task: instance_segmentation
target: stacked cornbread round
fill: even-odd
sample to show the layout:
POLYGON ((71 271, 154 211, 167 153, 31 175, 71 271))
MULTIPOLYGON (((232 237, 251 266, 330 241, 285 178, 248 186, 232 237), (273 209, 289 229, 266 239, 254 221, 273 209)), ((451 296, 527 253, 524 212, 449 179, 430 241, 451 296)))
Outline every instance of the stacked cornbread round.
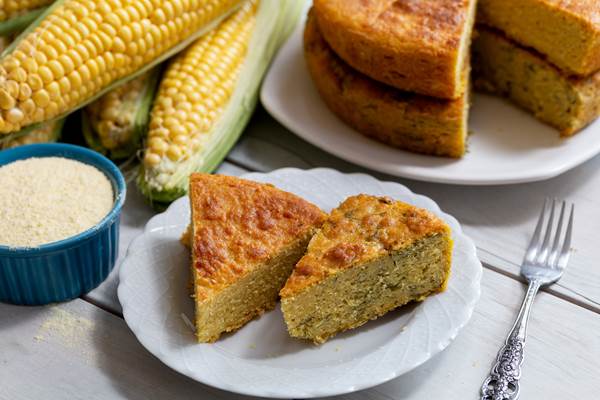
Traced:
POLYGON ((537 119, 558 129, 563 137, 572 136, 586 127, 600 116, 600 3, 596 0, 563 1, 543 0, 482 0, 478 2, 477 27, 478 34, 473 43, 474 75, 474 85, 477 90, 501 95, 534 115, 537 119))
POLYGON ((316 0, 305 24, 304 49, 309 72, 322 99, 337 116, 358 131, 387 144, 410 151, 441 156, 461 157, 465 151, 469 98, 469 46, 474 13, 474 1, 458 0, 441 2, 429 1, 412 4, 400 4, 379 0, 358 1, 316 0))

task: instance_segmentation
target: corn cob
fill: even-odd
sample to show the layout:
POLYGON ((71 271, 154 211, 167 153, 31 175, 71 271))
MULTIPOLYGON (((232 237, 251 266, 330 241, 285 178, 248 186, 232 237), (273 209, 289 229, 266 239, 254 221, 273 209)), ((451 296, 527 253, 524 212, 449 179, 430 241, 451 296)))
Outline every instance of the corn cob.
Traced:
POLYGON ((298 18, 303 3, 292 0, 262 0, 258 1, 246 1, 240 10, 226 20, 213 31, 202 37, 174 59, 167 68, 158 90, 152 111, 142 166, 138 179, 138 185, 145 196, 158 208, 187 193, 188 175, 195 171, 213 171, 233 145, 248 121, 256 103, 258 90, 262 78, 275 51, 290 32, 298 18))
POLYGON ((110 91, 86 107, 82 116, 82 123, 85 140, 90 147, 114 159, 120 159, 130 157, 141 147, 142 139, 146 133, 150 109, 160 73, 158 67, 110 91))
POLYGON ((208 33, 191 46, 171 63, 161 83, 151 117, 151 127, 148 137, 148 146, 143 161, 148 168, 160 165, 161 158, 165 158, 165 166, 172 162, 176 163, 192 152, 199 149, 215 121, 220 115, 235 85, 246 54, 248 44, 255 22, 256 1, 246 2, 239 11, 214 30, 208 33), (203 62, 195 66, 195 60, 203 62))
POLYGON ((62 129, 64 123, 64 119, 47 122, 34 129, 22 133, 9 136, 0 139, 0 149, 6 149, 29 144, 53 142, 57 141, 60 137, 62 129))
MULTIPOLYGON (((64 122, 64 119, 43 123, 36 129, 21 131, 0 138, 0 150, 11 148, 23 145, 30 144, 50 142, 54 142, 58 140, 60 136, 64 122)), ((0 54, 9 46, 11 42, 18 33, 15 33, 4 36, 0 36, 0 54)), ((4 1, 0 0, 0 4, 4 1)))
POLYGON ((0 0, 0 35, 3 36, 23 29, 37 18, 47 6, 51 4, 54 0, 0 0))
POLYGON ((6 51, 0 61, 0 133, 14 132, 30 125, 62 117, 72 111, 85 105, 111 89, 148 70, 158 63, 179 51, 237 8, 240 0, 69 0, 58 0, 41 15, 6 51))

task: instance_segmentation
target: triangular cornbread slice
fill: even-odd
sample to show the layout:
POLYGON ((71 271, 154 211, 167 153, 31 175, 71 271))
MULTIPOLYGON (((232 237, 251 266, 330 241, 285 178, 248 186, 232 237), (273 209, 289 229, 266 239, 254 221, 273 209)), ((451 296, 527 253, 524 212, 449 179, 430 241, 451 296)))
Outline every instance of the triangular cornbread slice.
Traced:
POLYGON ((405 1, 383 0, 314 0, 313 6, 321 32, 330 46, 347 64, 371 78, 401 90, 447 99, 458 99, 468 89, 462 74, 468 61, 471 36, 475 18, 476 0, 415 0, 405 1))
POLYGON ((325 214, 316 206, 292 194, 280 190, 270 185, 227 176, 202 174, 192 174, 190 178, 191 228, 192 277, 194 289, 196 334, 199 342, 214 342, 222 333, 236 330, 252 319, 275 306, 279 291, 292 271, 294 265, 303 254, 310 239, 325 218, 325 214))
POLYGON ((389 198, 359 195, 349 198, 333 211, 319 232, 311 239, 306 253, 296 265, 293 273, 280 293, 282 310, 288 330, 291 336, 321 343, 339 332, 359 326, 411 301, 420 301, 429 295, 445 290, 450 273, 452 245, 450 229, 443 221, 427 211, 389 198))

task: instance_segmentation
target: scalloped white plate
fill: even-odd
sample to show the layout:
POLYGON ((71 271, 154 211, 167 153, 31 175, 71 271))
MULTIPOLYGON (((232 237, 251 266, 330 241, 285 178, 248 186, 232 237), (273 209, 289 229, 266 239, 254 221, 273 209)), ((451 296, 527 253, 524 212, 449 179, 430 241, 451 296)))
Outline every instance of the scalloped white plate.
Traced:
POLYGON ((269 183, 304 197, 328 211, 348 196, 360 193, 389 196, 430 210, 442 218, 451 226, 455 244, 451 277, 447 291, 433 296, 418 304, 403 307, 357 329, 339 335, 319 347, 289 337, 279 309, 273 310, 213 344, 196 344, 191 327, 184 320, 193 318, 193 304, 188 291, 189 252, 177 241, 189 222, 189 201, 184 197, 172 204, 167 211, 152 218, 141 235, 133 241, 121 266, 118 294, 127 323, 144 347, 174 370, 207 385, 242 394, 278 398, 309 398, 347 393, 381 384, 415 368, 448 346, 469 319, 480 294, 481 267, 473 242, 463 234, 460 226, 454 218, 442 212, 431 199, 415 194, 401 184, 379 181, 365 174, 345 174, 329 169, 300 170, 296 169, 281 169, 268 174, 247 174, 244 178, 269 183))
POLYGON ((534 117, 499 98, 480 94, 474 96, 469 125, 468 153, 459 160, 415 154, 390 147, 362 135, 345 124, 330 112, 319 96, 306 69, 302 48, 302 23, 298 28, 278 53, 266 77, 261 90, 261 102, 273 117, 301 138, 322 149, 343 159, 373 170, 393 175, 417 180, 452 184, 483 185, 514 184, 549 179, 577 166, 600 153, 600 119, 573 137, 561 140, 556 130, 537 121, 534 117))

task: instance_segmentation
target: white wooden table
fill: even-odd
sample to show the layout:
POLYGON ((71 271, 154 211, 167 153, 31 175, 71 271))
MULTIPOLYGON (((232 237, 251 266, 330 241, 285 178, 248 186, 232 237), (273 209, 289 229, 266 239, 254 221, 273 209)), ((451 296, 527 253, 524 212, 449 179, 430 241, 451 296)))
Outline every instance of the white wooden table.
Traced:
MULTIPOLYGON (((573 255, 568 269, 560 283, 541 293, 536 302, 530 326, 522 383, 522 399, 600 399, 600 235, 600 156, 557 178, 545 182, 501 187, 463 187, 417 182, 371 173, 379 178, 398 181, 415 191, 431 197, 447 212, 457 217, 477 244, 479 255, 485 266, 482 284, 482 296, 471 321, 447 350, 418 369, 384 385, 340 398, 356 400, 443 399, 456 400, 477 399, 479 388, 515 316, 525 288, 518 276, 518 266, 544 197, 566 198, 576 203, 576 224, 573 255)), ((15 400, 24 399, 249 399, 201 385, 169 369, 147 352, 137 341, 124 322, 116 294, 117 277, 116 269, 105 283, 87 295, 67 303, 44 307, 23 307, 0 304, 0 399, 15 400)), ((309 168, 319 166, 331 167, 347 172, 367 171, 331 156, 297 138, 259 109, 240 141, 217 172, 238 175, 251 171, 269 171, 282 167, 309 168)), ((122 217, 121 258, 131 239, 137 235, 153 212, 131 187, 122 217)))

